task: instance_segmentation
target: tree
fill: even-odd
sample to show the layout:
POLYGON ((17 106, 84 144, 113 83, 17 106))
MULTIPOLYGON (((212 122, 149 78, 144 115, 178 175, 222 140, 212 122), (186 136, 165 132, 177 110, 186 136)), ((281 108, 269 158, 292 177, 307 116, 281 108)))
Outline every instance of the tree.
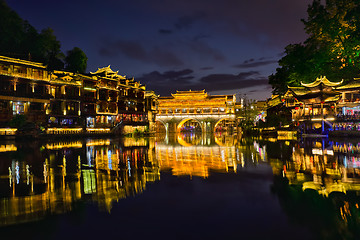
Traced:
POLYGON ((88 59, 86 55, 80 48, 76 47, 73 48, 73 49, 67 52, 67 55, 65 59, 65 68, 67 71, 74 72, 84 73, 86 71, 87 65, 87 61, 88 59))
POLYGON ((359 73, 360 63, 360 29, 359 31, 360 23, 360 2, 357 0, 327 0, 325 6, 321 4, 321 0, 314 0, 312 5, 309 6, 308 11, 308 19, 303 21, 305 25, 305 29, 309 36, 309 41, 316 42, 322 46, 326 46, 326 54, 332 65, 334 71, 336 71, 343 76, 350 78, 359 73))
POLYGON ((48 69, 53 70, 57 69, 58 70, 62 70, 64 67, 63 58, 64 60, 64 55, 61 51, 61 46, 60 42, 55 38, 57 37, 53 34, 53 30, 51 28, 47 28, 42 30, 40 34, 38 40, 36 44, 38 47, 38 52, 40 61, 45 63, 48 65, 48 69))
POLYGON ((0 0, 0 52, 1 54, 15 57, 24 56, 27 54, 26 47, 27 49, 28 40, 30 40, 34 33, 37 34, 36 30, 30 26, 27 22, 22 20, 18 15, 18 14, 10 9, 3 0, 0 0))
POLYGON ((269 75, 269 83, 272 85, 274 94, 281 94, 286 91, 288 85, 295 86, 299 86, 301 82, 311 82, 318 77, 325 74, 330 80, 337 81, 342 79, 349 80, 359 75, 360 61, 360 1, 356 0, 327 0, 324 6, 320 0, 314 0, 312 4, 307 8, 308 16, 307 20, 302 20, 305 26, 305 30, 309 37, 302 43, 288 45, 285 49, 285 56, 279 60, 280 68, 277 69, 275 74, 269 75))
POLYGON ((50 70, 57 69, 61 70, 64 66, 62 60, 65 56, 61 51, 61 45, 54 34, 52 28, 47 28, 38 33, 38 31, 26 21, 20 18, 17 13, 10 9, 3 0, 0 0, 0 54, 7 56, 31 60, 41 62, 47 65, 50 70))

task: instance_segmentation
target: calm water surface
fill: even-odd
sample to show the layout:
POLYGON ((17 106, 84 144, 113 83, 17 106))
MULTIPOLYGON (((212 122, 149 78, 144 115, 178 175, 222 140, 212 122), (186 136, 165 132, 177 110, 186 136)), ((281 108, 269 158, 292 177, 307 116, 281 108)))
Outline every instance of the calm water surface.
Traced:
POLYGON ((317 139, 296 141, 247 139, 236 136, 183 134, 170 136, 158 136, 151 138, 78 139, 70 140, 0 142, 0 233, 1 239, 147 239, 360 239, 360 170, 360 141, 317 139))

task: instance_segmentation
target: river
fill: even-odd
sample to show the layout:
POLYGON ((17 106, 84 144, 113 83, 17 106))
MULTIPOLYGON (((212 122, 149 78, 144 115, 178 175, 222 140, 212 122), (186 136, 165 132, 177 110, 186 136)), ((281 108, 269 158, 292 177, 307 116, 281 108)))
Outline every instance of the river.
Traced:
POLYGON ((146 138, 108 138, 24 141, 0 141, 0 239, 99 239, 103 238, 132 239, 360 239, 360 140, 304 139, 299 140, 255 139, 218 133, 214 135, 189 133, 174 135, 162 135, 146 138))

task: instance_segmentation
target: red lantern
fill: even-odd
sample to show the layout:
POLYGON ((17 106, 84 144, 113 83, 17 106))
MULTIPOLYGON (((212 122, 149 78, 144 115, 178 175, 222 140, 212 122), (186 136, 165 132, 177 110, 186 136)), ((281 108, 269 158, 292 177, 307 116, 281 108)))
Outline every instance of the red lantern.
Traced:
POLYGON ((285 102, 285 99, 282 99, 282 102, 285 102))
POLYGON ((299 108, 300 107, 295 107, 295 110, 298 110, 299 108))

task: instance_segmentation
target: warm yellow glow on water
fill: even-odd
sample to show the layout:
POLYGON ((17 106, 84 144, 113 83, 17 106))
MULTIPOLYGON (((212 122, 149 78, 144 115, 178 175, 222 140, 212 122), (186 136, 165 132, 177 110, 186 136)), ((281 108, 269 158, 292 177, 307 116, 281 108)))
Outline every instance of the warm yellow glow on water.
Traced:
MULTIPOLYGON (((284 176, 291 185, 299 185, 300 191, 314 190, 319 196, 328 197, 334 192, 346 194, 350 191, 360 191, 360 157, 355 156, 350 159, 346 158, 343 163, 333 160, 340 155, 358 153, 359 146, 350 144, 335 144, 330 148, 323 142, 314 142, 311 149, 305 149, 290 140, 280 142, 275 139, 266 142, 270 147, 263 145, 264 139, 259 142, 220 134, 216 136, 186 134, 181 136, 162 135, 155 138, 95 139, 86 139, 41 143, 34 142, 24 148, 24 143, 0 145, 0 156, 2 161, 0 167, 0 190, 3 196, 0 200, 0 226, 9 225, 42 219, 48 214, 60 214, 73 211, 74 203, 81 201, 95 203, 101 211, 112 212, 114 203, 130 196, 135 196, 147 191, 149 183, 156 184, 160 179, 160 172, 169 178, 183 180, 204 178, 207 182, 215 174, 215 178, 229 174, 234 177, 243 172, 253 171, 259 163, 271 165, 275 175, 284 176), (282 155, 272 147, 279 143, 291 154, 285 160, 273 156, 282 155), (6 153, 16 149, 18 155, 6 153), (15 159, 19 155, 22 159, 15 159)), ((344 216, 348 218, 349 214, 344 212, 344 216)))
POLYGON ((0 145, 0 152, 16 151, 17 151, 17 147, 13 144, 7 144, 5 145, 0 145))

